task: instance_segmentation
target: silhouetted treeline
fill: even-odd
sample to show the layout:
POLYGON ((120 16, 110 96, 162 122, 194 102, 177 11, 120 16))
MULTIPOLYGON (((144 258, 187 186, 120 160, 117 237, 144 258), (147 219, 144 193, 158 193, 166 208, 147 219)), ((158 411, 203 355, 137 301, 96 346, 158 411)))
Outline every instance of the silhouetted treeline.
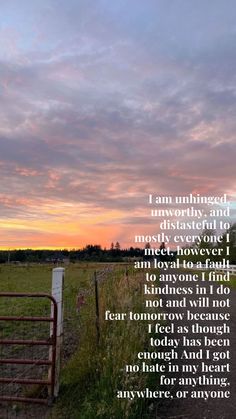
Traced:
POLYGON ((62 250, 31 250, 33 249, 20 250, 0 251, 0 263, 27 263, 25 262, 33 263, 54 263, 71 261, 69 262, 86 261, 111 262, 118 262, 128 260, 135 257, 139 258, 143 256, 143 249, 131 247, 127 249, 122 249, 117 245, 108 249, 103 248, 99 245, 88 245, 82 249, 62 250))
POLYGON ((236 223, 233 223, 227 231, 223 232, 217 234, 216 231, 207 229, 203 231, 200 236, 203 240, 196 240, 196 242, 184 247, 191 249, 198 249, 198 254, 181 257, 184 259, 189 260, 195 263, 198 261, 204 262, 206 258, 208 258, 213 261, 220 261, 224 259, 229 260, 229 263, 235 265, 236 263, 236 223), (200 253, 201 249, 209 249, 210 252, 212 248, 213 249, 220 249, 219 254, 213 255, 207 255, 203 254, 201 257, 200 253), (221 241, 218 243, 212 242, 211 239, 212 238, 219 235, 222 236, 221 241), (209 240, 207 242, 204 238, 209 240))
MULTIPOLYGON (((136 258, 152 259, 154 256, 144 256, 144 248, 132 247, 122 249, 118 240, 115 244, 111 243, 110 249, 103 248, 99 245, 88 245, 81 249, 75 249, 69 250, 65 249, 61 250, 35 250, 29 249, 23 250, 0 251, 0 263, 65 263, 68 261, 72 262, 83 261, 108 262, 121 262, 130 261, 136 258)), ((236 264, 236 222, 226 231, 221 233, 222 237, 220 243, 215 243, 210 240, 211 236, 217 236, 216 232, 212 230, 206 230, 199 234, 201 238, 208 237, 209 239, 209 243, 202 239, 185 247, 198 249, 205 248, 219 248, 223 249, 218 256, 206 256, 213 260, 229 259, 230 264, 236 264), (229 254, 228 256, 227 247, 229 248, 229 254)), ((205 255, 201 256, 198 254, 194 255, 190 254, 189 256, 184 256, 185 259, 190 260, 194 263, 199 260, 203 262, 206 257, 205 255)), ((176 252, 172 250, 172 256, 164 255, 158 258, 169 261, 176 259, 176 252)), ((146 243, 145 248, 151 247, 149 243, 146 243)), ((155 245, 152 247, 159 247, 155 245)))

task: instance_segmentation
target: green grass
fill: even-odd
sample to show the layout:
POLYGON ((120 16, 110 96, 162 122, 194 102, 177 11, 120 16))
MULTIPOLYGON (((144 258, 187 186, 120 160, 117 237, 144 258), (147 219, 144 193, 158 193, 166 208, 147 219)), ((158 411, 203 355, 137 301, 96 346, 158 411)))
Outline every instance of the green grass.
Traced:
POLYGON ((236 288, 236 276, 234 275, 230 275, 230 281, 228 283, 231 288, 236 288))

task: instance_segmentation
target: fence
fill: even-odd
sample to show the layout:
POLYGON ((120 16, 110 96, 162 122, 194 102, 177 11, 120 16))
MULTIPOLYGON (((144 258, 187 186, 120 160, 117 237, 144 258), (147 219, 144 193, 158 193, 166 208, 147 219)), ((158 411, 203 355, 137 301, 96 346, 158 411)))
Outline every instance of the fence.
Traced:
MULTIPOLYGON (((0 292, 0 401, 17 401, 45 404, 50 403, 52 399, 58 396, 59 388, 59 376, 61 360, 64 364, 71 356, 78 346, 80 319, 78 301, 80 305, 84 303, 84 299, 95 298, 94 283, 98 288, 98 281, 102 282, 108 273, 112 270, 111 266, 92 273, 89 265, 89 272, 90 280, 86 282, 86 287, 78 286, 73 283, 64 283, 64 268, 54 268, 52 275, 51 293, 38 293, 0 292), (61 344, 64 339, 64 345, 61 344)), ((89 313, 92 322, 97 325, 97 330, 99 334, 99 313, 94 310, 94 313, 89 313)), ((5 288, 11 289, 12 285, 9 278, 5 288)), ((16 267, 11 273, 20 269, 20 267, 16 267)), ((96 303, 99 311, 99 303, 97 298, 96 303)), ((87 271, 88 267, 82 269, 87 271)))
MULTIPOLYGON (((114 279, 117 275, 112 264, 102 266, 90 263, 88 264, 71 264, 67 271, 66 281, 64 281, 64 268, 53 268, 52 284, 50 280, 51 270, 49 266, 39 266, 33 265, 26 267, 0 267, 2 280, 4 272, 8 270, 7 280, 0 282, 0 288, 11 290, 46 290, 48 295, 51 287, 51 296, 57 302, 58 314, 56 322, 56 330, 53 336, 53 322, 45 319, 55 318, 52 311, 49 298, 37 297, 29 297, 29 292, 25 298, 11 297, 11 308, 9 298, 5 297, 5 304, 1 303, 4 298, 0 297, 0 315, 8 316, 12 319, 6 320, 0 319, 0 340, 13 339, 13 345, 0 345, 0 358, 4 361, 0 363, 0 377, 10 379, 0 384, 0 417, 11 419, 16 417, 20 418, 45 417, 48 413, 47 403, 51 403, 52 399, 57 397, 59 389, 59 379, 60 363, 63 367, 78 348, 87 325, 91 325, 91 333, 94 333, 94 345, 100 345, 100 333, 103 339, 102 320, 101 316, 104 310, 103 303, 104 287, 107 283, 107 278, 114 279), (38 345, 31 342, 37 340, 51 342, 55 335, 54 345, 38 345), (52 378, 52 353, 53 349, 55 357, 55 376, 52 378), (19 339, 32 341, 27 345, 16 345, 19 339), (21 269, 26 281, 22 284, 21 276, 17 277, 21 269), (47 272, 47 280, 38 281, 34 280, 40 276, 45 277, 47 272), (26 402, 36 402, 32 405, 24 403, 18 404, 20 400, 26 402), (26 320, 25 317, 34 317, 38 320, 26 320), (15 362, 10 364, 3 360, 11 359, 15 362), (18 410, 15 416, 13 409, 16 405, 18 410), (20 320, 13 320, 12 315, 16 316, 20 320), (52 391, 51 378, 54 382, 52 391), (20 359, 27 361, 21 364, 20 359)), ((122 265, 121 272, 129 288, 129 276, 127 266, 122 265)), ((63 386, 63 396, 66 391, 71 393, 71 388, 63 386)))
MULTIPOLYGON (((50 317, 40 316, 1 316, 0 319, 3 322, 48 322, 52 325, 49 339, 40 340, 34 339, 0 339, 0 345, 8 347, 9 345, 13 346, 17 346, 21 345, 26 346, 51 346, 50 354, 48 359, 22 358, 17 357, 11 358, 4 357, 0 358, 0 364, 5 365, 20 365, 49 366, 49 378, 46 380, 33 377, 30 378, 25 376, 19 378, 18 374, 14 377, 0 377, 0 383, 10 385, 8 384, 39 385, 46 385, 50 387, 49 394, 52 400, 54 396, 55 381, 56 359, 57 335, 57 317, 58 309, 56 300, 50 295, 44 294, 10 293, 0 292, 0 298, 8 298, 9 300, 17 298, 25 299, 26 298, 45 298, 51 301, 52 309, 51 308, 52 313, 50 317)), ((18 401, 44 404, 48 402, 46 399, 21 397, 22 396, 4 395, 0 395, 0 401, 18 401)))
MULTIPOLYGON (((229 274, 236 275, 236 265, 229 265, 229 267, 221 268, 210 268, 204 264, 202 264, 201 268, 194 264, 195 265, 191 268, 187 268, 190 269, 195 269, 206 270, 210 270, 210 269, 215 271, 222 272, 226 273, 229 272, 229 274)), ((179 265, 182 267, 183 267, 183 265, 179 265)))
POLYGON ((1 385, 0 398, 0 402, 18 402, 44 404, 50 404, 54 398, 58 395, 59 387, 59 374, 61 351, 63 324, 63 296, 64 268, 54 268, 52 276, 52 294, 42 293, 0 292, 1 313, 0 318, 0 381, 1 385))

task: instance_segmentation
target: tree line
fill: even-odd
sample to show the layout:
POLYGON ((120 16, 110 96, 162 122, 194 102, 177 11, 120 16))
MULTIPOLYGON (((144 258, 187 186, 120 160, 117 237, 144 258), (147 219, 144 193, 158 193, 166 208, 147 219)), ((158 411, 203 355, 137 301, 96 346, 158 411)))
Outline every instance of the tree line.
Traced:
MULTIPOLYGON (((219 255, 210 256, 211 261, 219 261, 223 259, 228 259, 230 264, 236 264, 236 222, 230 226, 230 228, 221 234, 222 238, 220 242, 215 244, 211 239, 211 237, 216 236, 216 231, 207 229, 201 233, 200 237, 205 238, 203 237, 210 239, 207 241, 201 240, 194 243, 187 247, 190 248, 203 249, 211 249, 215 248, 218 249, 222 249, 219 255), (228 241, 227 239, 228 236, 228 241)), ((198 261, 204 262, 205 256, 200 256, 199 255, 184 256, 185 259, 190 260, 195 263, 198 261)))
POLYGON ((131 259, 132 258, 141 258, 144 250, 137 247, 131 247, 122 249, 120 243, 116 241, 116 244, 112 243, 109 249, 104 248, 100 245, 94 245, 90 244, 81 249, 75 249, 67 250, 69 249, 56 250, 44 249, 40 250, 28 249, 5 250, 0 252, 0 263, 10 263, 14 264, 21 263, 56 263, 70 261, 70 262, 85 261, 110 262, 118 262, 131 259))
MULTIPOLYGON (((5 250, 0 251, 0 263, 57 263, 69 261, 71 262, 84 261, 107 262, 116 262, 127 261, 137 258, 144 258, 144 249, 137 247, 122 248, 118 241, 115 243, 111 243, 110 249, 103 248, 98 244, 89 244, 81 249, 69 249, 56 250, 44 249, 40 250, 28 249, 5 250)), ((215 244, 216 243, 202 241, 194 243, 187 247, 206 248, 216 247, 224 249, 220 256, 212 256, 211 260, 219 260, 224 258, 229 259, 230 264, 236 264, 236 222, 229 229, 222 234, 222 242, 215 244), (227 233, 229 236, 229 242, 226 241, 227 233), (227 245, 229 248, 229 257, 227 254, 227 245)), ((184 258, 195 262, 198 260, 204 261, 204 257, 201 257, 192 255, 184 258)), ((211 236, 216 235, 216 232, 212 230, 204 230, 201 234, 201 236, 211 236)), ((174 258, 177 252, 173 251, 174 258)), ((169 260, 167 256, 165 260, 169 260)))

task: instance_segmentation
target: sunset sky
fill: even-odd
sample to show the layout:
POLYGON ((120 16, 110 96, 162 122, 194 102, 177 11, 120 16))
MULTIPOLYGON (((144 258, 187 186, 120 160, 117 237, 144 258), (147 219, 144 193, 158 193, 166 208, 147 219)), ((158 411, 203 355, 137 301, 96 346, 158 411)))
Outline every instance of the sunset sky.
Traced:
POLYGON ((90 243, 98 243, 108 247, 112 241, 119 241, 121 246, 132 245, 134 234, 156 230, 155 221, 148 217, 148 193, 164 195, 198 193, 209 195, 227 194, 231 200, 235 200, 236 146, 236 0, 197 0, 1 0, 0 13, 0 248, 39 247, 80 247, 90 243))

